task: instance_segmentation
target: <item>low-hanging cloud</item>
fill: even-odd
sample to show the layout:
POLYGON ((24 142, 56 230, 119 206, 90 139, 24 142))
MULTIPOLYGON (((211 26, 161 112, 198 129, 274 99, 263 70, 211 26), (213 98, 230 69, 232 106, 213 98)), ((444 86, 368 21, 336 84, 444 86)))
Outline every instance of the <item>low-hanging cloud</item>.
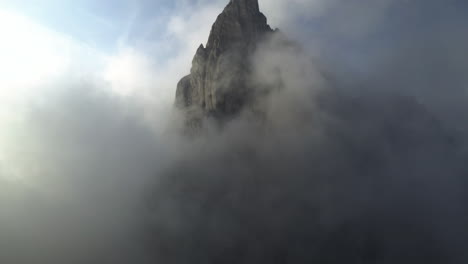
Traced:
MULTIPOLYGON (((157 258, 166 263, 210 262, 255 263, 285 262, 370 263, 441 263, 461 263, 466 257, 462 249, 466 245, 467 229, 463 226, 467 216, 462 204, 466 203, 464 158, 467 148, 464 133, 440 116, 437 107, 422 98, 430 88, 421 87, 421 94, 404 90, 405 85, 413 85, 412 79, 399 79, 400 88, 388 87, 387 78, 348 83, 308 60, 302 50, 292 44, 273 38, 262 45, 254 60, 257 71, 254 78, 259 87, 278 84, 278 90, 271 91, 263 103, 263 113, 261 126, 249 111, 219 130, 208 130, 199 137, 161 176, 155 185, 154 195, 150 199, 154 212, 150 240, 157 258)), ((382 67, 379 72, 389 78, 392 68, 382 67)), ((413 74, 420 73, 420 62, 415 59, 413 74)), ((452 87, 458 83, 447 79, 452 87)))
MULTIPOLYGON (((317 45, 305 37, 293 44, 281 36, 264 41, 253 58, 255 69, 252 79, 260 87, 280 84, 258 104, 262 109, 249 109, 225 126, 209 126, 196 138, 187 139, 175 130, 180 121, 171 106, 176 82, 190 66, 190 58, 212 21, 197 18, 215 15, 220 1, 200 1, 190 5, 203 11, 190 13, 185 9, 168 21, 166 37, 180 46, 165 63, 153 63, 135 47, 122 47, 119 54, 102 63, 110 62, 100 74, 61 79, 50 83, 45 100, 31 100, 21 112, 21 118, 5 121, 10 133, 0 132, 0 263, 190 263, 194 262, 263 263, 279 262, 314 263, 464 263, 468 257, 464 251, 468 237, 466 203, 467 146, 466 91, 468 61, 462 51, 468 40, 458 33, 459 21, 441 23, 431 32, 393 34, 392 48, 382 48, 382 57, 373 57, 372 67, 343 73, 345 67, 324 55, 314 62, 308 45, 317 45), (190 44, 183 43, 193 24, 181 18, 191 14, 189 21, 204 21, 199 32, 189 36, 190 44)), ((318 8, 313 17, 325 16, 343 1, 296 1, 303 6, 318 8)), ((296 32, 309 32, 298 23, 299 17, 310 18, 308 13, 298 11, 289 16, 278 12, 278 24, 297 25, 296 32)), ((390 7, 389 1, 378 1, 383 4, 371 21, 383 20, 390 7)), ((370 22, 362 22, 366 28, 344 38, 364 40, 370 22)), ((349 15, 366 1, 355 1, 354 9, 342 9, 349 15)), ((389 30, 377 23, 372 32, 389 30)), ((262 1, 267 13, 273 2, 262 1)), ((334 26, 328 36, 340 34, 334 26)))

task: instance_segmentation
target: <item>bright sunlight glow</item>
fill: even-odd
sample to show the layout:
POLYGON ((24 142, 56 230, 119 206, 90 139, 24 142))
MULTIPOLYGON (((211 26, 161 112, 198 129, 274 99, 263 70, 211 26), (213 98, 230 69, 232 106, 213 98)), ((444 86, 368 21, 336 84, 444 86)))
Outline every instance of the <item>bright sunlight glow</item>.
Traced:
POLYGON ((29 95, 34 88, 44 81, 59 74, 65 67, 67 63, 67 56, 62 56, 67 53, 65 42, 67 40, 28 19, 27 18, 9 11, 0 10, 0 103, 17 99, 29 95))

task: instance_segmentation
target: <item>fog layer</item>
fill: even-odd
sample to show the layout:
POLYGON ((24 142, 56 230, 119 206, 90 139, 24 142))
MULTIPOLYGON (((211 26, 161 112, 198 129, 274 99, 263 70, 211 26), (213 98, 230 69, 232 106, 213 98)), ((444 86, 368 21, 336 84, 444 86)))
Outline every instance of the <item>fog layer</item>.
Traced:
MULTIPOLYGON (((337 29, 342 17, 353 17, 367 1, 356 1, 355 8, 339 9, 340 0, 326 6, 314 1, 320 9, 312 16, 301 11, 298 0, 292 15, 276 15, 279 26, 296 29, 285 33, 286 37, 297 40, 297 45, 288 46, 276 38, 265 40, 252 58, 255 70, 251 79, 260 85, 281 83, 281 88, 271 91, 258 102, 258 109, 248 109, 227 124, 208 123, 197 136, 188 138, 179 132, 182 117, 172 107, 172 100, 148 100, 138 97, 117 95, 106 88, 118 85, 92 76, 51 81, 44 100, 31 100, 15 119, 0 119, 8 131, 0 134, 0 263, 16 263, 316 263, 466 263, 468 234, 466 159, 468 152, 467 82, 468 58, 465 51, 468 41, 463 31, 466 21, 455 14, 466 5, 453 1, 448 7, 432 2, 383 1, 369 21, 357 23, 355 34, 343 34, 337 29), (317 22, 332 20, 314 35, 301 24, 300 17, 317 22), (370 42, 368 49, 358 45, 370 42)), ((137 84, 166 95, 175 90, 176 68, 173 63, 168 71, 151 68, 137 84)), ((202 1, 196 5, 201 10, 212 10, 212 5, 202 1)), ((272 2, 264 1, 265 10, 275 10, 272 2)))

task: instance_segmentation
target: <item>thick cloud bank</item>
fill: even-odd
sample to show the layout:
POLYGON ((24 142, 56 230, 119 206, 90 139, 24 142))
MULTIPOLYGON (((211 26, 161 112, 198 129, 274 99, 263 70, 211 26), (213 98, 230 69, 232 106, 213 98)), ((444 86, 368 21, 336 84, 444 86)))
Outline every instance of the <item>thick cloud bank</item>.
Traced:
MULTIPOLYGON (((158 258, 165 263, 216 262, 245 263, 461 263, 467 259, 464 252, 468 231, 465 225, 468 216, 464 206, 466 202, 466 124, 454 123, 443 117, 453 116, 451 106, 441 109, 424 98, 427 91, 437 87, 421 87, 421 91, 403 91, 404 85, 415 85, 412 79, 398 78, 393 84, 401 83, 401 89, 387 88, 389 75, 394 71, 393 67, 381 69, 384 78, 343 85, 340 80, 327 77, 326 71, 309 62, 295 46, 285 46, 273 39, 261 47, 255 58, 257 66, 256 81, 260 84, 280 83, 279 90, 270 92, 263 103, 262 122, 258 123, 258 111, 248 111, 224 127, 205 130, 158 180, 151 202, 154 208, 150 241, 158 258)), ((406 65, 413 64, 413 74, 420 74, 425 62, 405 61, 406 65)), ((441 93, 438 100, 449 100, 453 95, 441 93)), ((448 78, 449 87, 457 84, 448 78)), ((452 93, 450 87, 443 93, 452 93)))
MULTIPOLYGON (((46 98, 30 104, 18 120, 1 121, 10 131, 0 135, 0 263, 274 263, 465 263, 468 259, 467 174, 468 135, 467 82, 468 59, 465 51, 468 40, 462 33, 466 22, 451 15, 454 10, 429 2, 416 1, 401 9, 401 2, 395 7, 388 1, 377 1, 383 6, 376 13, 372 32, 338 36, 349 41, 348 53, 361 54, 363 50, 352 45, 377 41, 371 33, 386 41, 368 49, 366 66, 354 56, 341 57, 342 51, 329 56, 336 46, 321 47, 339 34, 335 27, 322 29, 323 43, 311 42, 308 37, 301 37, 299 45, 285 45, 278 37, 264 41, 253 58, 255 69, 253 79, 260 87, 278 84, 278 90, 258 92, 266 94, 255 108, 249 109, 227 124, 209 124, 195 137, 187 138, 177 131, 180 120, 177 113, 171 112, 172 102, 153 107, 150 102, 133 97, 117 96, 104 87, 110 83, 67 79, 49 84, 54 87, 67 87, 47 94, 46 98), (403 28, 399 23, 404 19, 412 21, 414 29, 403 28), (323 54, 311 54, 309 47, 318 45, 323 54), (442 18, 439 22, 428 20, 428 16, 442 18), (425 14, 417 18, 406 15, 420 13, 425 14), (422 30, 428 24, 432 30, 422 30), (354 63, 360 67, 347 68, 354 63)), ((314 12, 314 19, 328 13, 326 20, 333 19, 333 10, 342 10, 336 14, 352 16, 355 9, 342 9, 330 4, 314 12)), ((175 89, 175 80, 170 79, 145 78, 144 86, 153 85, 155 90, 175 89)), ((277 17, 288 27, 295 23, 299 26, 291 35, 309 31, 293 18, 277 17)), ((274 8, 269 1, 263 5, 274 8)))

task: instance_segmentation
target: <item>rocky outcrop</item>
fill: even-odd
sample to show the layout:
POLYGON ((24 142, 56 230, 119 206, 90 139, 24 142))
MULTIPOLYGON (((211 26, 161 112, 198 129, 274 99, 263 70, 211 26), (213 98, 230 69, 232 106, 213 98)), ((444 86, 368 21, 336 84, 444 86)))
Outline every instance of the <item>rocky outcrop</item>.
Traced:
POLYGON ((266 17, 260 12, 258 0, 231 0, 218 17, 212 28, 206 47, 200 45, 193 59, 190 74, 182 78, 177 85, 176 98, 176 106, 185 112, 187 123, 191 126, 199 125, 206 116, 213 116, 220 119, 231 116, 239 112, 250 101, 253 88, 249 81, 251 69, 250 57, 260 40, 273 31, 267 23, 266 17))

